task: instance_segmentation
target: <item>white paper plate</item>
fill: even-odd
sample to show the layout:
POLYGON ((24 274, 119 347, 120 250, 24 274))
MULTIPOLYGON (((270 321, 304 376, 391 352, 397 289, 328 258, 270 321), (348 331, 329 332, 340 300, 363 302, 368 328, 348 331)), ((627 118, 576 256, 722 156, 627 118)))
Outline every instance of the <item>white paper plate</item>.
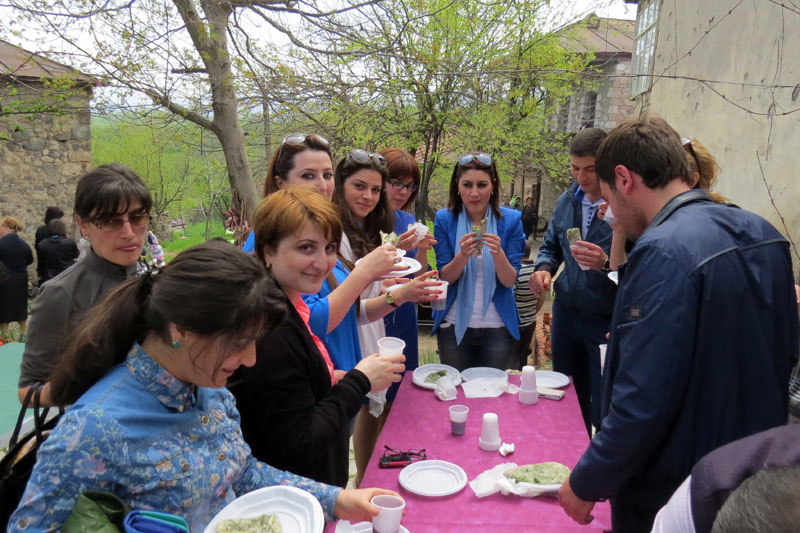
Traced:
POLYGON ((290 486, 273 486, 256 490, 243 495, 230 503, 218 513, 205 529, 205 533, 216 533, 216 528, 220 521, 233 518, 251 518, 264 514, 277 514, 282 526, 284 533, 322 533, 324 526, 324 517, 321 505, 309 492, 290 486))
MULTIPOLYGON (((385 279, 405 277, 406 276, 417 272, 422 268, 421 264, 413 258, 405 257, 395 266, 399 267, 408 267, 407 269, 400 271, 391 271, 377 279, 385 279)), ((359 259, 355 263, 356 266, 363 259, 359 259)))
POLYGON ((427 382, 424 379, 431 373, 443 370, 447 372, 447 374, 453 381, 454 386, 458 386, 462 380, 461 376, 458 370, 448 365, 440 364, 428 364, 416 368, 413 372, 412 379, 413 383, 421 387, 432 390, 436 388, 436 384, 427 382))
POLYGON ((474 367, 472 368, 468 368, 461 372, 461 376, 463 380, 467 381, 482 378, 508 378, 508 375, 502 370, 490 367, 474 367))
POLYGON ((399 475, 398 480, 401 486, 410 492, 424 496, 434 497, 450 495, 458 492, 466 486, 468 480, 466 474, 462 468, 450 462, 438 460, 424 460, 413 463, 402 470, 399 475))
POLYGON ((536 383, 537 387, 554 388, 558 388, 566 386, 570 383, 569 377, 559 372, 538 370, 536 372, 536 383))
MULTIPOLYGON (((350 524, 349 529, 344 521, 339 520, 334 533, 373 533, 372 522, 361 522, 354 524, 350 524)), ((399 530, 399 533, 410 533, 401 523, 399 530)))

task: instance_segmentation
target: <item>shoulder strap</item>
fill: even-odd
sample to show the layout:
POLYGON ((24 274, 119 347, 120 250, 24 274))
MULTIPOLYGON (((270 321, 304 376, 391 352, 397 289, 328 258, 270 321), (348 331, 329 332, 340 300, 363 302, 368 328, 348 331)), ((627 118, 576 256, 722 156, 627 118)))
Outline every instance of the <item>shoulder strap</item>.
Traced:
POLYGON ((24 419, 34 393, 36 384, 29 386, 19 414, 15 428, 9 441, 8 448, 11 449, 17 443, 24 419))

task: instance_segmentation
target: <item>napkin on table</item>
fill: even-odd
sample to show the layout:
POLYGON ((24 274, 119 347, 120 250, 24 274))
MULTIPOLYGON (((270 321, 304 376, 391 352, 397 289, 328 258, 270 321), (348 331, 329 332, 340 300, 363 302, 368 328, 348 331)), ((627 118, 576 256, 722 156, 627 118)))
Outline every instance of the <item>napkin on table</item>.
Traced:
POLYGON ((453 381, 450 376, 443 376, 437 381, 434 393, 437 398, 443 401, 451 401, 457 398, 457 392, 453 381))
POLYGON ((507 377, 495 377, 493 378, 478 378, 463 382, 461 386, 464 391, 466 398, 486 398, 497 397, 504 393, 516 394, 520 389, 517 385, 510 384, 507 377))

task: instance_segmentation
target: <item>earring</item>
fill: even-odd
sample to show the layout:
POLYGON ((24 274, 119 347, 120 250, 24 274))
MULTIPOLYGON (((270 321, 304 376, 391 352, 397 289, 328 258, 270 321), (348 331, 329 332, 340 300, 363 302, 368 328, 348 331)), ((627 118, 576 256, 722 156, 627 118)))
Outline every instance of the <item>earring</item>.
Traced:
POLYGON ((271 263, 267 261, 265 263, 265 267, 268 269, 272 268, 271 267, 271 263))
POLYGON ((179 340, 175 340, 171 342, 171 346, 176 349, 181 347, 182 346, 182 342, 179 340))

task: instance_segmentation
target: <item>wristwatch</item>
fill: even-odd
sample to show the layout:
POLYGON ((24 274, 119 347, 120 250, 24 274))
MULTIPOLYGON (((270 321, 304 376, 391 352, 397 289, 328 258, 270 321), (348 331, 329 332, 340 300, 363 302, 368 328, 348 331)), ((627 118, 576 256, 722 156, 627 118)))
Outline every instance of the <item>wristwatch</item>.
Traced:
POLYGON ((603 272, 607 273, 611 271, 610 264, 610 259, 608 255, 606 255, 606 257, 601 268, 603 272))
POLYGON ((393 307, 394 308, 399 308, 399 305, 398 305, 394 302, 394 298, 391 292, 387 292, 385 298, 386 303, 393 307))

